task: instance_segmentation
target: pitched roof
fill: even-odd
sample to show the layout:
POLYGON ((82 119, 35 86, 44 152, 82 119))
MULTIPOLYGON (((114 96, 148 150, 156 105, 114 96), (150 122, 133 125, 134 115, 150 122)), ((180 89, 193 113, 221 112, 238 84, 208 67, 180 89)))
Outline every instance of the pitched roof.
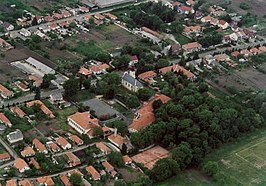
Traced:
POLYGON ((28 146, 29 147, 25 147, 23 151, 21 151, 21 155, 24 157, 31 156, 35 155, 35 152, 32 147, 28 146))
POLYGON ((48 176, 45 176, 37 178, 37 182, 40 184, 45 184, 47 186, 53 186, 54 184, 54 182, 52 178, 48 176))
POLYGON ((6 95, 4 96, 9 97, 13 95, 13 92, 9 90, 1 84, 0 85, 0 90, 1 94, 6 95))
POLYGON ((19 186, 34 186, 33 182, 27 179, 23 180, 22 180, 18 182, 19 184, 19 186))
POLYGON ((182 48, 185 50, 193 49, 196 48, 201 47, 201 44, 197 42, 191 42, 193 43, 188 43, 183 45, 182 48))
POLYGON ((31 157, 30 160, 31 164, 38 170, 40 169, 40 165, 39 164, 34 157, 31 157))
POLYGON ((6 153, 1 153, 0 156, 0 160, 4 160, 12 158, 11 157, 9 153, 5 152, 6 153))
POLYGON ((128 155, 124 155, 123 157, 123 161, 126 163, 133 161, 132 160, 128 155))
POLYGON ((140 87, 144 87, 143 86, 138 80, 133 77, 127 72, 126 71, 122 77, 123 80, 129 83, 134 86, 140 87))
POLYGON ((68 138, 77 144, 82 144, 85 142, 76 135, 72 135, 68 138))
POLYGON ((28 102, 26 103, 27 107, 31 107, 36 104, 40 106, 40 108, 49 118, 53 118, 55 117, 50 109, 46 107, 44 103, 42 101, 38 100, 34 100, 30 102, 28 102))
POLYGON ((15 179, 10 180, 6 181, 6 186, 17 186, 17 180, 15 179))
POLYGON ((119 135, 115 135, 113 134, 109 136, 108 135, 108 140, 109 140, 119 145, 119 146, 123 144, 124 142, 125 144, 125 138, 119 135))
POLYGON ((1 122, 8 126, 8 124, 9 126, 11 122, 10 121, 5 115, 4 113, 0 113, 0 124, 1 122))
POLYGON ((67 152, 65 155, 68 157, 69 161, 74 162, 77 164, 80 164, 80 160, 75 154, 71 152, 67 152))
POLYGON ((66 139, 60 136, 59 136, 56 141, 61 147, 64 147, 68 145, 69 144, 70 144, 66 139))
POLYGON ((106 146, 103 142, 97 142, 96 145, 96 147, 102 151, 102 152, 106 152, 107 153, 111 152, 111 149, 106 146))
POLYGON ((42 152, 47 151, 46 147, 36 138, 32 141, 34 142, 32 142, 36 149, 38 149, 39 152, 42 152))
POLYGON ((104 167, 106 171, 110 172, 115 169, 114 168, 108 161, 107 161, 103 161, 105 162, 102 162, 102 164, 104 167))
POLYGON ((240 53, 239 51, 235 51, 231 53, 232 56, 236 57, 241 54, 240 53))
POLYGON ((27 163, 22 159, 21 158, 17 158, 14 162, 14 165, 16 169, 21 170, 25 168, 25 167, 29 167, 27 163))
POLYGON ((88 76, 92 74, 92 72, 90 70, 83 67, 80 68, 78 73, 83 75, 88 76))
POLYGON ((155 77, 157 74, 153 71, 149 71, 142 73, 137 76, 144 81, 148 80, 147 79, 155 77))
POLYGON ((88 166, 87 168, 86 166, 86 170, 90 175, 91 173, 91 177, 92 176, 94 180, 99 180, 101 176, 100 175, 98 171, 92 166, 88 166))
POLYGON ((59 146, 55 143, 51 141, 49 142, 47 142, 48 149, 49 147, 51 151, 52 149, 53 152, 57 152, 61 150, 59 146))
POLYGON ((69 116, 68 118, 72 120, 76 123, 82 128, 86 130, 88 130, 92 128, 92 126, 98 126, 99 124, 99 122, 97 118, 93 118, 93 120, 90 116, 90 112, 81 112, 83 113, 78 112, 74 114, 69 116))
POLYGON ((23 118, 26 114, 24 111, 19 108, 20 107, 14 106, 16 107, 11 107, 11 109, 10 109, 13 113, 17 114, 20 118, 23 118))
POLYGON ((60 180, 62 181, 65 186, 72 186, 72 184, 68 178, 65 174, 63 174, 59 176, 60 180))

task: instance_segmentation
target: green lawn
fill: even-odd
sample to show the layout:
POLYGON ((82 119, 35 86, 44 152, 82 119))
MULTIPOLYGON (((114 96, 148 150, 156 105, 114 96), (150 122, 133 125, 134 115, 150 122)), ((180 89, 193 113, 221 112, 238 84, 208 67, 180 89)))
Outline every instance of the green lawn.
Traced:
POLYGON ((182 45, 192 42, 192 40, 185 36, 181 34, 176 34, 174 35, 177 41, 182 45))
POLYGON ((56 119, 57 126, 58 124, 60 128, 65 131, 69 131, 70 128, 68 124, 67 123, 67 118, 68 116, 77 112, 77 108, 74 106, 73 106, 60 110, 58 110, 58 117, 56 119))

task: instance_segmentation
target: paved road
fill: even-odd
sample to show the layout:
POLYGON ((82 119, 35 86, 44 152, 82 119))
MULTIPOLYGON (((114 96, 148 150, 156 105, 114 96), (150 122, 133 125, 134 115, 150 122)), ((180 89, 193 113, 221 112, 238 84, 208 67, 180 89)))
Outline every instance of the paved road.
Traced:
POLYGON ((8 152, 14 159, 18 158, 18 157, 17 153, 13 150, 13 148, 8 145, 2 138, 0 138, 0 142, 8 152))
POLYGON ((66 151, 54 154, 54 156, 60 156, 70 152, 76 152, 87 148, 94 145, 96 143, 92 143, 92 144, 80 146, 76 148, 71 149, 66 151))
MULTIPOLYGON (((0 107, 4 106, 5 107, 9 105, 18 104, 19 104, 29 101, 34 100, 35 96, 35 93, 29 93, 29 94, 22 96, 18 98, 5 101, 4 101, 0 103, 0 107)), ((62 89, 54 89, 56 90, 42 91, 41 92, 41 98, 46 98, 50 96, 52 94, 63 93, 64 90, 62 89)))

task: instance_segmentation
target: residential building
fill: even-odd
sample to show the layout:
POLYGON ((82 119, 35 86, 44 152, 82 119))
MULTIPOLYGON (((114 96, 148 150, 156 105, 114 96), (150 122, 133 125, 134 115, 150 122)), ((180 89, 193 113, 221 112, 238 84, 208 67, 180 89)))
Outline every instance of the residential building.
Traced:
POLYGON ((34 186, 34 184, 31 180, 25 179, 23 180, 21 180, 18 182, 18 186, 34 186))
POLYGON ((33 143, 34 146, 38 152, 46 154, 48 153, 48 151, 44 145, 36 138, 35 138, 32 143, 33 143))
POLYGON ((93 180, 96 181, 101 179, 101 176, 97 170, 92 166, 88 166, 87 168, 86 166, 86 171, 91 175, 93 180))
POLYGON ((123 156, 123 160, 126 166, 127 165, 128 165, 132 163, 132 159, 127 155, 125 155, 123 156))
POLYGON ((59 146, 55 143, 52 141, 50 141, 46 143, 47 148, 51 151, 55 153, 62 151, 61 150, 59 146))
POLYGON ((21 156, 25 158, 26 157, 34 156, 35 154, 35 150, 34 152, 33 148, 28 146, 29 147, 25 147, 23 151, 21 151, 21 156))
POLYGON ((72 145, 64 138, 60 136, 56 139, 57 144, 62 148, 62 149, 67 150, 72 148, 72 145))
POLYGON ((171 54, 177 56, 178 56, 181 50, 181 48, 180 44, 174 43, 176 44, 172 44, 171 47, 171 54))
POLYGON ((1 84, 0 85, 0 93, 2 98, 7 99, 8 99, 14 96, 14 93, 13 92, 9 90, 1 84))
POLYGON ((76 135, 71 135, 69 138, 69 139, 79 146, 84 144, 84 141, 81 139, 76 135))
POLYGON ((41 168, 39 164, 34 157, 31 157, 30 160, 30 164, 31 164, 38 170, 41 168))
POLYGON ((131 91, 136 92, 140 89, 144 87, 143 86, 137 79, 136 80, 134 74, 131 73, 131 72, 125 72, 123 76, 122 77, 122 85, 127 89, 131 91))
POLYGON ((108 139, 109 141, 120 149, 122 149, 123 144, 125 144, 126 140, 125 138, 115 133, 116 134, 113 134, 109 136, 108 135, 108 139))
POLYGON ((91 118, 90 112, 84 112, 82 113, 78 112, 74 114, 70 116, 69 116, 67 120, 69 125, 73 128, 80 134, 88 134, 90 138, 93 138, 93 134, 92 137, 89 133, 91 130, 92 132, 94 128, 99 126, 99 122, 97 118, 91 118))
POLYGON ((6 152, 2 153, 0 155, 0 163, 10 160, 11 158, 10 154, 6 152))
POLYGON ((230 59, 230 57, 226 54, 218 54, 214 56, 215 60, 218 62, 223 62, 231 60, 230 59))
POLYGON ((108 161, 103 161, 105 162, 102 162, 103 167, 104 167, 106 172, 107 172, 113 177, 114 177, 118 174, 117 173, 114 168, 108 161))
POLYGON ((65 174, 61 174, 59 177, 61 181, 64 185, 65 186, 72 186, 72 184, 68 178, 65 174))
POLYGON ((193 43, 184 44, 182 47, 184 51, 184 53, 188 54, 189 53, 200 51, 202 49, 202 45, 200 43, 196 42, 191 42, 193 43))
POLYGON ((108 147, 102 142, 97 142, 96 145, 97 148, 100 149, 103 155, 108 155, 111 151, 112 150, 108 147))
POLYGON ((27 115, 26 114, 26 113, 17 106, 13 107, 10 108, 11 112, 12 112, 18 116, 18 117, 22 118, 27 115))
POLYGON ((15 179, 10 180, 6 181, 6 186, 17 186, 17 180, 15 179))
POLYGON ((0 48, 1 48, 6 51, 7 50, 11 50, 9 49, 15 48, 13 46, 6 41, 4 39, 0 38, 0 48))
POLYGON ((39 105, 40 107, 40 108, 45 115, 50 118, 55 118, 55 117, 50 109, 46 107, 44 103, 42 101, 38 100, 34 100, 34 101, 27 102, 26 105, 28 107, 32 107, 34 105, 39 105))
POLYGON ((67 152, 66 155, 68 159, 68 165, 71 167, 73 167, 81 164, 81 161, 80 160, 76 155, 71 152, 67 152))
POLYGON ((55 185, 55 184, 52 178, 48 176, 42 176, 44 177, 40 177, 36 179, 37 183, 42 186, 51 186, 55 185))
POLYGON ((162 74, 164 74, 168 72, 172 72, 170 71, 180 73, 186 76, 189 80, 193 80, 197 78, 196 77, 193 73, 186 69, 184 67, 177 64, 170 66, 159 69, 159 72, 162 74))
POLYGON ((0 123, 3 124, 8 127, 12 127, 12 123, 10 121, 5 115, 4 113, 0 113, 0 123))
POLYGON ((11 144, 15 143, 19 141, 22 141, 23 140, 23 136, 22 132, 18 129, 16 131, 12 132, 7 135, 7 141, 11 144))
POLYGON ((139 76, 137 77, 145 82, 150 83, 148 84, 152 84, 156 81, 152 78, 156 77, 157 74, 153 71, 149 71, 142 73, 138 75, 139 76))
POLYGON ((14 166, 20 173, 24 173, 25 171, 30 170, 30 168, 26 162, 22 159, 21 158, 17 158, 14 162, 14 166))

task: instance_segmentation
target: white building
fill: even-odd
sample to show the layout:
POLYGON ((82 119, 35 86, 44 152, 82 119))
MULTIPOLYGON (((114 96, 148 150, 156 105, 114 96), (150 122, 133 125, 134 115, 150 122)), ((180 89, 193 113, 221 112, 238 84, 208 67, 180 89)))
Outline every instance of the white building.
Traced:
POLYGON ((140 89, 144 87, 143 86, 136 78, 135 80, 135 76, 134 73, 136 72, 125 72, 123 76, 122 77, 122 85, 126 88, 131 91, 136 92, 140 89))

